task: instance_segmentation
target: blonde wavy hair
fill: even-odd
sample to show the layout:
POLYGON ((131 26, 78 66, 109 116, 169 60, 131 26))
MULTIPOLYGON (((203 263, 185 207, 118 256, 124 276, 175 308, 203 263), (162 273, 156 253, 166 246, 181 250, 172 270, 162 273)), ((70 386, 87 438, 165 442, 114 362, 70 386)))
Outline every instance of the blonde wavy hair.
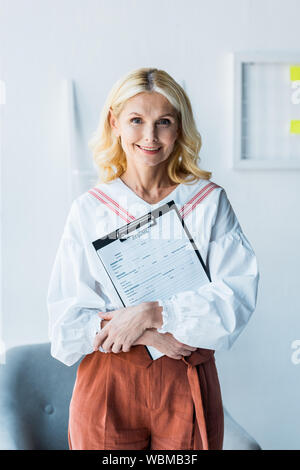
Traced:
POLYGON ((118 137, 116 137, 110 125, 109 119, 111 107, 114 115, 118 118, 127 100, 136 95, 143 92, 157 92, 163 95, 176 110, 180 132, 169 157, 168 170, 168 176, 173 182, 190 184, 199 179, 210 179, 212 173, 199 168, 198 164, 200 160, 199 154, 202 144, 201 137, 196 127, 189 98, 181 86, 165 71, 154 68, 140 68, 131 72, 117 81, 109 93, 101 112, 98 127, 87 144, 92 152, 94 161, 99 170, 98 177, 98 183, 106 183, 115 179, 122 175, 127 167, 127 159, 118 137))

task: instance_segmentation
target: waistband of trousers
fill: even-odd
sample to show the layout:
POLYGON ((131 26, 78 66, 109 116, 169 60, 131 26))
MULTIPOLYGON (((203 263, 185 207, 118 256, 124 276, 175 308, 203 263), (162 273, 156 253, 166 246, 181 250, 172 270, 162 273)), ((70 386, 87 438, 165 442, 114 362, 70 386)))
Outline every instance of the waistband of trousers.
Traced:
MULTIPOLYGON (((122 360, 131 362, 137 367, 146 368, 150 366, 153 362, 164 358, 165 356, 155 360, 152 359, 146 347, 147 346, 138 345, 133 347, 127 352, 122 351, 116 354, 113 354, 115 358, 122 360)), ((184 358, 182 358, 183 362, 192 366, 195 366, 208 361, 214 358, 214 352, 216 351, 209 349, 199 348, 195 351, 193 351, 191 355, 184 358)))

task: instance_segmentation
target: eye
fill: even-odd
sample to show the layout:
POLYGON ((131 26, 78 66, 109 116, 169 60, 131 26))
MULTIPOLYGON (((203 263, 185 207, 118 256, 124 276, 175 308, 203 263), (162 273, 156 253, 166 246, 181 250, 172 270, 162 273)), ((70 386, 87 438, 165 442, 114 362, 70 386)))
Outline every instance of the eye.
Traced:
POLYGON ((158 121, 162 123, 162 125, 169 125, 170 124, 170 120, 168 119, 160 119, 162 120, 158 121))
MULTIPOLYGON (((159 124, 164 126, 168 126, 172 123, 171 122, 170 120, 166 118, 163 118, 156 122, 159 124)), ((129 121, 132 122, 134 124, 140 124, 140 122, 135 122, 137 121, 141 121, 141 118, 137 117, 133 118, 129 121)))
POLYGON ((133 121, 137 120, 140 120, 140 118, 136 117, 134 118, 133 118, 129 121, 132 122, 135 124, 139 124, 133 121))

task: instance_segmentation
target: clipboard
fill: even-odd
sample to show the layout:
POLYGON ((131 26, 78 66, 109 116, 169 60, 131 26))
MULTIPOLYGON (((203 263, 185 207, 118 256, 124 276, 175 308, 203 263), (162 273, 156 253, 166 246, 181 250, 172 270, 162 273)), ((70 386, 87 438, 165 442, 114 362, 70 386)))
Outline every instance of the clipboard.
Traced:
POLYGON ((211 281, 209 271, 203 260, 201 255, 173 200, 172 200, 102 237, 92 243, 122 305, 126 307, 148 301, 164 300, 180 291, 189 290, 211 281))

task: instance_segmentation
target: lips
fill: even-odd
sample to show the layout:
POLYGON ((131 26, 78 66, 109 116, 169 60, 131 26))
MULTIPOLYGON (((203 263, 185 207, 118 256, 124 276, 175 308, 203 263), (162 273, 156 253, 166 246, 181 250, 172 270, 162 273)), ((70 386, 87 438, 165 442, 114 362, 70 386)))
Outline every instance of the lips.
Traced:
POLYGON ((138 148, 145 152, 149 152, 154 153, 158 152, 161 148, 162 147, 155 148, 151 148, 143 147, 137 144, 136 144, 138 148))

